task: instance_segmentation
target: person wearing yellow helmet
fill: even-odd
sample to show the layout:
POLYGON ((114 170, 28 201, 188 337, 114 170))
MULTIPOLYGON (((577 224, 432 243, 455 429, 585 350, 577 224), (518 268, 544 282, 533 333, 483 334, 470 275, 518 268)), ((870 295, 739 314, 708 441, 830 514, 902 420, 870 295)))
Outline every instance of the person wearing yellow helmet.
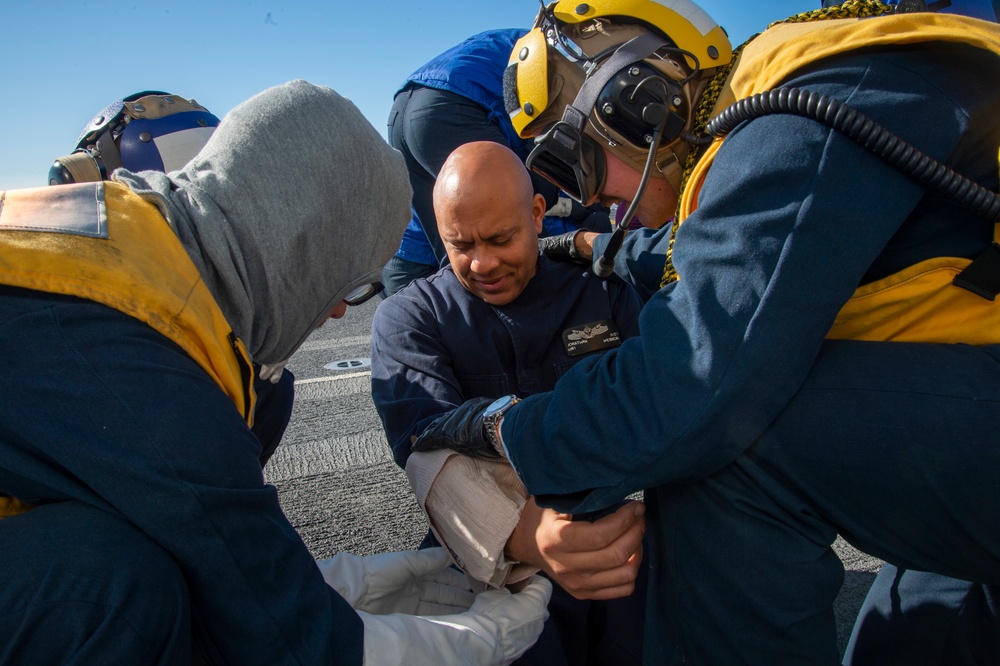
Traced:
POLYGON ((663 125, 657 144, 656 165, 661 174, 678 173, 689 150, 687 143, 675 140, 692 127, 695 104, 713 73, 733 59, 727 34, 702 10, 692 3, 624 2, 620 1, 589 4, 555 3, 541 13, 533 30, 515 44, 505 78, 507 106, 513 125, 522 136, 536 136, 545 131, 530 158, 536 171, 561 185, 561 189, 589 205, 607 193, 608 159, 599 147, 606 144, 608 154, 642 172, 658 123, 663 125), (582 64, 609 52, 609 61, 588 77, 582 64), (638 24, 670 25, 673 29, 669 39, 638 24), (617 18, 621 13, 630 17, 627 21, 617 18), (561 30, 550 28, 557 21, 561 30))
MULTIPOLYGON (((776 23, 735 50, 699 6, 687 0, 562 0, 543 8, 532 30, 514 48, 505 78, 506 106, 519 133, 536 139, 528 165, 583 202, 621 200, 649 229, 604 235, 577 233, 555 248, 619 273, 647 295, 637 339, 568 371, 553 391, 497 407, 469 401, 427 428, 413 449, 453 448, 480 455, 505 456, 539 504, 569 513, 592 511, 645 488, 651 577, 644 656, 648 663, 838 663, 833 603, 843 578, 843 566, 830 546, 838 533, 862 550, 897 566, 995 586, 1000 584, 1000 488, 994 478, 1000 455, 992 429, 1000 413, 1000 198, 998 188, 1000 26, 971 17, 894 9, 870 0, 853 0, 776 23)), ((938 663, 940 655, 920 654, 911 663, 938 663)))
MULTIPOLYGON (((913 664, 924 663, 997 663, 1000 659, 1000 587, 960 580, 925 571, 904 570, 887 561, 880 568, 859 611, 843 657, 844 666, 891 662, 913 664)), ((992 0, 943 0, 920 6, 923 1, 905 0, 888 0, 887 5, 899 5, 911 11, 915 8, 963 15, 990 21, 997 21, 1000 4, 992 0)), ((821 6, 832 7, 841 4, 838 0, 824 0, 821 6)))

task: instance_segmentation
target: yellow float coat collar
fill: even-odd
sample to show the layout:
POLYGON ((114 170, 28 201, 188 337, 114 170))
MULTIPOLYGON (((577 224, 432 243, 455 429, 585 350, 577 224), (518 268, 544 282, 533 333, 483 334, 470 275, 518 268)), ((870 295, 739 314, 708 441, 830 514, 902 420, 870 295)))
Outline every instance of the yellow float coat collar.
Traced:
POLYGON ((0 284, 53 293, 76 296, 104 304, 145 323, 179 345, 228 395, 248 424, 252 424, 254 401, 250 360, 243 344, 236 336, 172 228, 154 205, 120 185, 108 182, 15 190, 0 193, 0 284))
MULTIPOLYGON (((950 14, 920 13, 861 19, 844 19, 775 25, 746 45, 725 86, 713 111, 713 118, 735 101, 778 87, 801 69, 822 59, 872 46, 935 42, 962 43, 1000 55, 1000 25, 950 14)), ((971 261, 963 258, 941 257, 924 261, 885 278, 860 287, 841 310, 827 338, 881 341, 927 342, 983 344, 1000 343, 1000 301, 989 301, 951 283, 971 261)), ((697 208, 699 191, 723 140, 717 139, 707 147, 696 165, 680 201, 678 225, 697 208)), ((1000 225, 995 225, 994 238, 1000 243, 1000 225)))
MULTIPOLYGON (((236 337, 173 230, 155 207, 122 185, 101 182, 0 192, 0 284, 59 294, 76 296, 104 304, 144 322, 177 344, 225 391, 248 423, 252 424, 254 402, 252 365, 242 342, 236 337)), ((32 508, 15 498, 0 495, 0 520, 32 508)))

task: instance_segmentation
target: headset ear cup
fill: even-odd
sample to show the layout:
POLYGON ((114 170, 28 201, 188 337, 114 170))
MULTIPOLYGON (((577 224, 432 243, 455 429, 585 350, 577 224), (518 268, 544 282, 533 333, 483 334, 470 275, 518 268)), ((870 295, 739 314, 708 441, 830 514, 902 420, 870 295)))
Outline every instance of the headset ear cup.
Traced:
POLYGON ((647 147, 653 132, 662 126, 664 131, 661 145, 666 145, 678 137, 686 124, 688 106, 682 89, 673 81, 645 62, 639 62, 624 68, 606 84, 598 97, 596 112, 602 123, 634 146, 641 148, 647 147), (672 100, 682 100, 680 104, 675 104, 672 100))
POLYGON ((102 180, 101 169, 97 162, 88 151, 78 151, 70 155, 58 158, 53 164, 49 172, 49 185, 67 184, 87 182, 97 182, 102 180))

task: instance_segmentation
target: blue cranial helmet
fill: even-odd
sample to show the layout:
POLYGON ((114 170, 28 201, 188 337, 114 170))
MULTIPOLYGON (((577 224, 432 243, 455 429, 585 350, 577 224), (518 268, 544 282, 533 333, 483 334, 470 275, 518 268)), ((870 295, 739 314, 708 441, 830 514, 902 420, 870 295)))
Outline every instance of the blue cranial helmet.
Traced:
POLYGON ((97 114, 82 130, 73 154, 56 159, 49 172, 49 185, 108 179, 116 168, 123 167, 131 171, 153 170, 167 172, 181 168, 203 147, 220 122, 218 118, 196 102, 160 91, 145 91, 130 95, 114 102, 97 114))

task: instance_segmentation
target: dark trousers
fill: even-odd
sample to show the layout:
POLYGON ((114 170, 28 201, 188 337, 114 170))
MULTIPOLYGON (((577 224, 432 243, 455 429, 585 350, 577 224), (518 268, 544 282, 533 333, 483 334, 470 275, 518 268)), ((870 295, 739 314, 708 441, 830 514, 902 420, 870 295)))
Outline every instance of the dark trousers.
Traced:
POLYGON ((676 483, 646 492, 652 572, 644 658, 651 664, 839 664, 833 605, 845 573, 831 545, 838 533, 861 550, 899 566, 995 586, 1000 584, 1000 443, 995 430, 1000 418, 1000 350, 995 346, 887 344, 827 340, 813 370, 793 401, 747 453, 710 477, 691 483, 676 483))
POLYGON ((505 145, 510 144, 496 121, 490 119, 488 110, 476 102, 455 93, 412 84, 397 95, 390 112, 387 128, 389 143, 403 154, 413 192, 412 205, 439 262, 446 262, 445 249, 438 233, 432 198, 434 183, 442 165, 453 150, 463 144, 476 141, 491 141, 505 145))
POLYGON ((553 582, 553 594, 548 606, 549 617, 537 642, 519 659, 513 663, 517 666, 637 666, 643 663, 642 656, 646 594, 648 579, 645 562, 636 581, 636 590, 631 596, 607 601, 591 601, 577 599, 553 582))
POLYGON ((988 586, 921 571, 901 570, 890 564, 885 564, 876 578, 859 613, 844 659, 845 666, 862 666, 866 664, 883 664, 887 666, 992 666, 1000 663, 1000 586, 988 586))
POLYGON ((381 278, 384 289, 379 294, 380 298, 384 299, 400 290, 414 280, 432 275, 439 270, 438 266, 423 264, 406 260, 398 256, 393 256, 383 269, 381 278))
MULTIPOLYGON (((413 192, 412 206, 440 265, 448 263, 445 249, 438 233, 432 198, 434 183, 442 165, 453 150, 463 144, 478 141, 491 141, 510 147, 510 141, 485 107, 463 96, 447 91, 412 84, 397 95, 389 115, 387 130, 389 143, 403 154, 413 192)), ((554 205, 557 198, 557 188, 533 173, 532 180, 534 191, 545 196, 548 206, 554 205)), ((383 272, 383 278, 394 284, 402 281, 404 287, 412 278, 412 266, 410 276, 398 273, 404 266, 390 263, 383 272)))
MULTIPOLYGON (((518 666, 637 666, 643 663, 643 642, 645 623, 646 596, 648 587, 648 566, 645 560, 639 571, 633 595, 619 599, 596 601, 576 599, 553 580, 553 593, 548 606, 549 615, 537 640, 513 665, 518 666)), ((428 532, 419 547, 423 549, 441 545, 432 533, 428 532)), ((607 516, 616 506, 599 513, 607 516)), ((646 541, 642 545, 648 553, 646 541)))

